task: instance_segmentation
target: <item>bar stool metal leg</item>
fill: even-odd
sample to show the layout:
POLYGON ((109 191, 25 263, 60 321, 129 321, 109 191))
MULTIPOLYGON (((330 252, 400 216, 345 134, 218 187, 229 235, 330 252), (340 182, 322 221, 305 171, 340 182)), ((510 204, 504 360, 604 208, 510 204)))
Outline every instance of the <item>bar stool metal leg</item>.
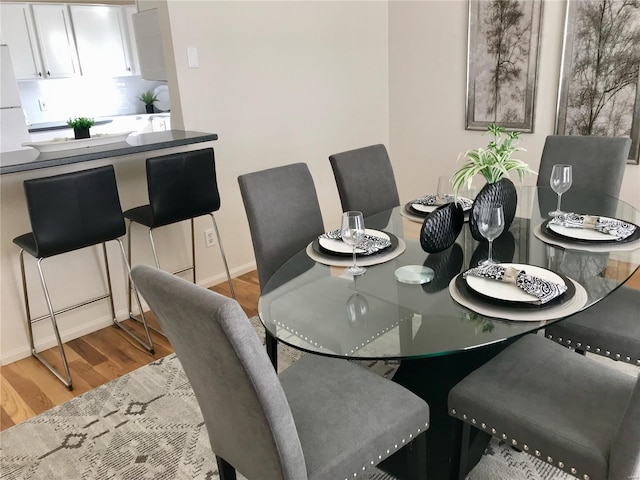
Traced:
MULTIPOLYGON (((155 352, 153 342, 149 331, 151 328, 146 321, 137 290, 131 279, 131 270, 129 262, 127 258, 124 246, 121 240, 117 239, 119 245, 123 260, 125 264, 127 272, 129 284, 132 285, 133 292, 140 312, 140 318, 133 318, 144 326, 146 341, 142 339, 131 329, 119 321, 117 320, 113 306, 113 300, 111 295, 110 301, 111 302, 114 326, 115 325, 120 328, 134 339, 153 355, 155 352)), ((111 284, 107 258, 106 247, 103 242, 103 249, 107 266, 107 275, 110 293, 111 291, 111 284)), ((131 294, 131 289, 128 293, 131 294)))
MULTIPOLYGON (((210 213, 216 235, 220 249, 221 254, 231 294, 233 299, 236 299, 236 297, 232 281, 227 262, 226 257, 221 239, 215 218, 214 214, 210 213)), ((194 258, 194 265, 195 263, 195 256, 194 258)))
POLYGON ((69 390, 73 389, 71 377, 66 357, 57 325, 55 314, 51 302, 45 280, 41 265, 43 258, 37 259, 37 265, 41 284, 49 312, 49 314, 32 320, 31 315, 24 262, 24 249, 21 249, 19 254, 25 304, 26 316, 30 345, 32 355, 47 367, 69 390), (58 346, 59 352, 66 376, 64 376, 56 369, 36 350, 32 324, 47 317, 50 318, 58 346))

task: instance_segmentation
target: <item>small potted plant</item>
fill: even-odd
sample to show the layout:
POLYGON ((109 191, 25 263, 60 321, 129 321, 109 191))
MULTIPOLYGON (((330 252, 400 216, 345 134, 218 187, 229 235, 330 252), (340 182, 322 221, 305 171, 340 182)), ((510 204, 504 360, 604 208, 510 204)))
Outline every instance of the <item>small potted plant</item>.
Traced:
POLYGON ((67 124, 74 129, 74 138, 79 139, 90 138, 90 129, 95 123, 94 118, 80 117, 76 117, 67 119, 67 124))
POLYGON ((461 168, 453 174, 451 179, 453 190, 456 195, 464 185, 470 186, 473 177, 477 174, 483 175, 487 183, 478 194, 472 207, 469 218, 472 236, 478 240, 483 240, 475 224, 474 215, 483 203, 502 203, 504 212, 505 222, 505 233, 514 219, 517 202, 517 193, 514 185, 509 178, 509 172, 516 171, 521 182, 527 173, 535 173, 525 162, 511 157, 513 153, 526 150, 516 146, 519 139, 520 132, 506 132, 504 128, 491 123, 486 133, 492 134, 493 138, 485 148, 470 149, 459 156, 466 160, 461 168))
POLYGON ((138 95, 138 99, 144 103, 146 112, 150 114, 155 112, 154 104, 158 99, 157 95, 151 90, 148 90, 138 95))

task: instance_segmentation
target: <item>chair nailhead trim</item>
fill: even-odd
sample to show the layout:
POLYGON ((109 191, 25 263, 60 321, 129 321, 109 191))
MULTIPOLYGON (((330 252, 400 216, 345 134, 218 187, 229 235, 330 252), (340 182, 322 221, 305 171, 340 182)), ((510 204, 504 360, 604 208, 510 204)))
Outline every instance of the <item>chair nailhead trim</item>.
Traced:
POLYGON ((561 343, 562 342, 562 338, 560 336, 559 338, 558 336, 557 341, 561 343))
POLYGON ((586 350, 590 350, 591 349, 590 345, 587 345, 586 348, 586 350))
POLYGON ((582 346, 581 342, 577 342, 579 343, 576 343, 576 347, 579 348, 582 346))
MULTIPOLYGON (((561 469, 565 468, 564 462, 558 460, 557 467, 561 469)), ((528 444, 523 444, 522 448, 525 452, 529 452, 530 448, 528 444)), ((551 456, 547 456, 546 461, 551 464, 554 464, 554 460, 551 456)), ((576 475, 578 470, 574 467, 570 467, 571 474, 576 475)), ((511 443, 514 447, 518 445, 518 441, 515 439, 511 439, 511 443)), ((536 457, 541 457, 542 455, 540 451, 536 449, 534 453, 536 457)), ((590 480, 589 474, 584 474, 581 480, 590 480)), ((470 422, 474 425, 478 423, 477 419, 471 417, 470 422)), ((503 433, 500 437, 504 440, 508 439, 507 433, 503 433)), ((497 434, 497 429, 492 427, 490 430, 493 435, 497 434)), ((483 429, 487 429, 486 423, 482 422, 480 424, 483 429)), ((467 420, 468 418, 467 414, 462 414, 462 419, 467 420)), ((452 409, 451 413, 456 415, 456 409, 452 409)), ((590 345, 585 348, 590 350, 590 345)), ((636 362, 640 365, 640 359, 636 362)), ((409 438, 413 437, 410 433, 409 438)), ((417 432, 421 432, 419 428, 417 432)), ((426 423, 425 427, 429 425, 426 423)))
POLYGON ((566 343, 568 344, 566 345, 571 345, 572 341, 568 339, 567 339, 566 343))

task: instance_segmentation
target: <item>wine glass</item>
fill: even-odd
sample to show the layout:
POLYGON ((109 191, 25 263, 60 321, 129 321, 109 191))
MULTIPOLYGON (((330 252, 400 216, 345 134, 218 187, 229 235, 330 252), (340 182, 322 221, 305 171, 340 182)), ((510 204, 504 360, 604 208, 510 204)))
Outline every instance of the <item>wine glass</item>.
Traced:
POLYGON ((488 258, 480 263, 480 265, 491 264, 496 264, 492 257, 492 244, 494 239, 501 235, 504 229, 505 222, 504 217, 503 206, 500 204, 488 204, 481 207, 478 213, 477 222, 478 229, 481 235, 488 240, 489 244, 488 253, 488 258))
POLYGON ((572 184, 572 166, 565 164, 554 164, 552 170, 550 181, 550 185, 553 191, 558 194, 557 206, 556 210, 548 213, 553 217, 558 216, 564 213, 560 207, 562 194, 568 190, 572 184))
POLYGON ((357 247, 364 237, 365 231, 364 221, 362 212, 356 211, 348 211, 343 213, 341 228, 341 235, 344 242, 352 246, 353 258, 353 265, 345 269, 345 273, 353 276, 362 275, 367 270, 363 267, 356 265, 356 249, 357 247))

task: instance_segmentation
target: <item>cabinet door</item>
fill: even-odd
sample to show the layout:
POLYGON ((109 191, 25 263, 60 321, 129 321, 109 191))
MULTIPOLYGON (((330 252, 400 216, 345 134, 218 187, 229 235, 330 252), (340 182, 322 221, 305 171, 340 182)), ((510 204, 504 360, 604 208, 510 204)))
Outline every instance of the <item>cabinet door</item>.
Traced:
POLYGON ((37 45, 37 41, 34 31, 34 27, 30 9, 28 4, 6 4, 0 4, 0 29, 1 43, 6 43, 10 49, 16 79, 32 79, 43 78, 42 65, 37 45))
POLYGON ((48 78, 61 78, 79 75, 77 59, 70 21, 65 5, 57 4, 46 5, 41 3, 32 5, 35 24, 39 40, 43 62, 45 69, 44 75, 48 78))
POLYGON ((148 80, 167 80, 162 41, 157 11, 157 9, 143 10, 133 15, 132 14, 135 37, 137 45, 140 64, 140 69, 142 78, 148 80))
POLYGON ((105 75, 112 76, 131 75, 131 69, 126 41, 126 27, 122 13, 122 9, 118 6, 98 5, 71 5, 70 9, 74 30, 80 66, 82 75, 105 75))
POLYGON ((134 75, 140 75, 140 63, 138 55, 138 49, 135 37, 133 22, 133 15, 137 13, 137 9, 136 5, 128 5, 123 7, 127 26, 127 37, 129 50, 131 70, 134 75))

